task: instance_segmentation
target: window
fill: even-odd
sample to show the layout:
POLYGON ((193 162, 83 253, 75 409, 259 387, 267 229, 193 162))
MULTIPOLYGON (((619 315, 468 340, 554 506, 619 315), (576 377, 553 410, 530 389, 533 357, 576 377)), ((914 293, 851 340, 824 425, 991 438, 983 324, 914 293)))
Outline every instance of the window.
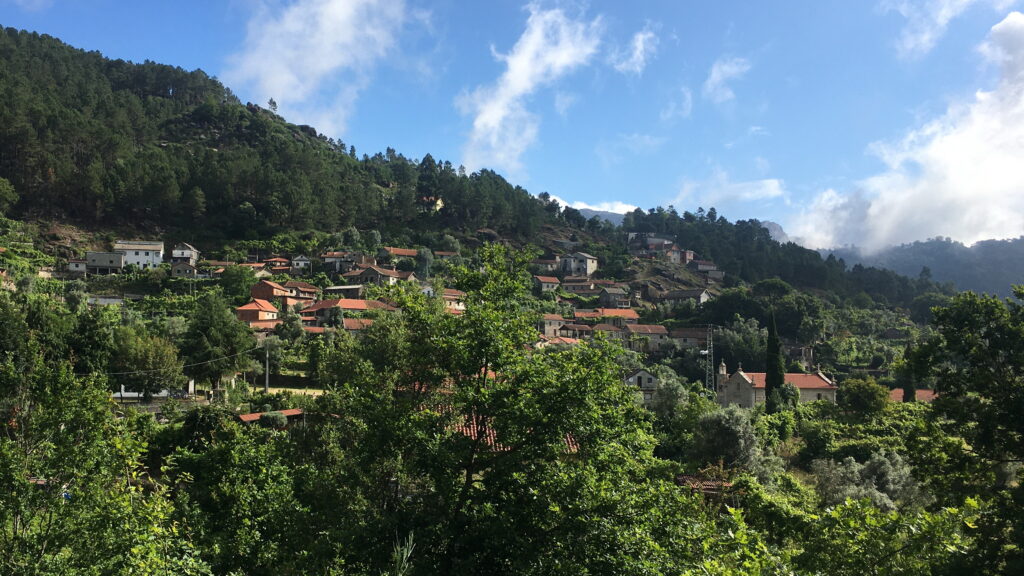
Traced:
POLYGON ((822 399, 822 395, 821 393, 817 393, 817 400, 821 400, 822 399))
POLYGON ((136 256, 138 256, 139 255, 139 251, 135 251, 134 254, 136 256))
POLYGON ((649 385, 650 384, 653 383, 653 377, 648 377, 647 381, 649 385))

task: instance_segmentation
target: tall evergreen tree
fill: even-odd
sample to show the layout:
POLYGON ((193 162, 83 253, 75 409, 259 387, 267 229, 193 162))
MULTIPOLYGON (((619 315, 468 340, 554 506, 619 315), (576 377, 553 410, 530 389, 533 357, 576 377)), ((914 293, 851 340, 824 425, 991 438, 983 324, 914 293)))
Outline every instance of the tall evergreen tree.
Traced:
POLYGON ((774 310, 770 310, 769 318, 768 336, 766 350, 766 373, 765 388, 767 413, 773 413, 781 411, 785 403, 782 396, 782 389, 785 379, 785 366, 775 320, 774 310))

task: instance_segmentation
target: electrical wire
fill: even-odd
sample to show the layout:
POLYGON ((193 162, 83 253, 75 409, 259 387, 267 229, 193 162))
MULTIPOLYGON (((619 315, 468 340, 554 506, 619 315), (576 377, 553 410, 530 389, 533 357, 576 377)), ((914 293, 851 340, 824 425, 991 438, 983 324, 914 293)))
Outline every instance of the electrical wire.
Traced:
POLYGON ((142 374, 162 372, 166 371, 179 370, 211 363, 243 355, 258 350, 265 349, 262 345, 238 353, 195 363, 183 365, 179 367, 154 369, 150 370, 131 371, 123 372, 92 373, 88 374, 76 374, 79 376, 92 376, 96 375, 115 376, 142 374))

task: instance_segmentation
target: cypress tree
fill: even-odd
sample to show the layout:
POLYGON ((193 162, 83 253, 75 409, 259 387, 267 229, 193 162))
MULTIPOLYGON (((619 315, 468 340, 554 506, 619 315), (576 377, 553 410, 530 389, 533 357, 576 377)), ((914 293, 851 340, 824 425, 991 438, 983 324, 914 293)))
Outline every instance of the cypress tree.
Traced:
POLYGON ((771 310, 769 316, 769 330, 766 351, 766 378, 765 382, 766 408, 768 413, 776 413, 783 409, 784 402, 781 394, 785 379, 785 365, 781 350, 781 344, 779 339, 775 321, 774 310, 771 310))

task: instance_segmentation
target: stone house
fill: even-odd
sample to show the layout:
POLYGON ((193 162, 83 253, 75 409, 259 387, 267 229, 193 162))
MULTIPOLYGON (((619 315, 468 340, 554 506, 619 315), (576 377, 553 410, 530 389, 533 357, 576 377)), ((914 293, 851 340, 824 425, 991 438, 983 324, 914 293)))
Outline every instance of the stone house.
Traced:
POLYGON ((576 252, 559 257, 559 261, 562 272, 568 275, 579 276, 591 276, 598 268, 598 261, 596 257, 582 252, 576 252))
POLYGON ((533 277, 534 281, 534 285, 541 293, 554 291, 558 289, 561 282, 557 277, 536 275, 533 277))
MULTIPOLYGON (((766 401, 765 384, 765 373, 745 373, 741 368, 729 377, 723 360, 719 368, 716 389, 719 404, 723 406, 734 404, 744 408, 751 408, 766 401)), ((820 372, 809 374, 787 373, 784 378, 785 382, 793 384, 799 390, 799 404, 821 400, 835 403, 838 388, 820 372)))

